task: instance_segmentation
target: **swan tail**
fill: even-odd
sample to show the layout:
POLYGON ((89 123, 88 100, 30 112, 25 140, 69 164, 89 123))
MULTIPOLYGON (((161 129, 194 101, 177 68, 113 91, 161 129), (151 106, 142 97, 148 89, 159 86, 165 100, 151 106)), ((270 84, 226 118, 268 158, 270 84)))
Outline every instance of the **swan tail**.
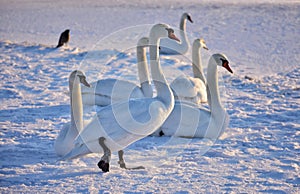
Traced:
POLYGON ((92 153, 88 147, 87 148, 86 144, 82 144, 78 147, 73 148, 70 152, 63 156, 60 160, 68 160, 77 158, 87 154, 92 153))

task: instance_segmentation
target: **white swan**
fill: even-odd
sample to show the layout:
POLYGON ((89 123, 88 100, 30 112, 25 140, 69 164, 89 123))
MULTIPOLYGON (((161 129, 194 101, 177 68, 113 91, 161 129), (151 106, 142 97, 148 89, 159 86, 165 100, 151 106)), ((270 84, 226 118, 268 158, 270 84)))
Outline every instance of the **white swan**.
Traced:
POLYGON ((213 139, 217 139, 223 132, 227 125, 229 121, 229 117, 221 103, 220 98, 218 84, 218 79, 217 66, 221 66, 225 68, 230 72, 233 73, 229 65, 228 59, 225 55, 221 54, 215 54, 211 56, 209 61, 207 73, 207 89, 210 94, 208 99, 210 110, 202 108, 195 104, 184 102, 176 101, 174 108, 171 114, 159 130, 154 133, 154 135, 162 135, 169 136, 186 137, 190 138, 195 137, 201 137, 213 139))
POLYGON ((150 61, 152 77, 157 93, 157 97, 153 98, 130 99, 126 102, 121 102, 109 105, 100 110, 88 126, 86 126, 75 141, 75 147, 73 150, 63 157, 63 159, 69 159, 81 156, 90 153, 104 153, 98 165, 104 172, 109 171, 109 164, 111 153, 111 151, 117 151, 122 149, 144 137, 151 134, 161 126, 170 114, 174 106, 174 96, 164 76, 160 66, 159 55, 159 42, 161 37, 167 37, 179 40, 173 33, 174 31, 165 24, 157 24, 152 27, 149 38, 150 48, 150 61))
POLYGON ((189 42, 186 33, 186 21, 189 20, 192 24, 193 22, 189 13, 184 13, 181 18, 179 27, 180 29, 180 37, 181 41, 180 43, 166 38, 161 40, 160 45, 160 54, 170 55, 185 54, 189 49, 189 42))
POLYGON ((148 66, 146 58, 146 49, 149 45, 149 38, 143 37, 138 41, 136 51, 137 49, 137 58, 138 74, 140 82, 140 86, 132 82, 123 80, 113 79, 107 79, 99 80, 95 82, 91 83, 91 87, 82 87, 82 97, 84 105, 93 105, 106 106, 112 103, 112 102, 116 102, 124 100, 128 100, 130 98, 135 98, 152 97, 153 92, 150 80, 150 76, 148 70, 148 66))
POLYGON ((54 144, 55 152, 56 150, 57 155, 62 156, 66 154, 74 147, 73 143, 75 139, 83 128, 84 125, 83 120, 83 116, 81 92, 81 88, 80 83, 81 83, 88 87, 90 86, 87 82, 85 78, 85 75, 80 71, 74 71, 70 74, 69 79, 70 100, 71 116, 71 122, 64 125, 57 138, 54 144))
POLYGON ((176 100, 180 100, 192 102, 198 104, 207 102, 206 84, 205 86, 206 81, 203 72, 203 70, 201 58, 201 48, 208 49, 203 39, 197 39, 193 41, 192 58, 192 64, 194 76, 194 78, 189 76, 180 76, 175 79, 170 85, 174 93, 175 99, 176 100))

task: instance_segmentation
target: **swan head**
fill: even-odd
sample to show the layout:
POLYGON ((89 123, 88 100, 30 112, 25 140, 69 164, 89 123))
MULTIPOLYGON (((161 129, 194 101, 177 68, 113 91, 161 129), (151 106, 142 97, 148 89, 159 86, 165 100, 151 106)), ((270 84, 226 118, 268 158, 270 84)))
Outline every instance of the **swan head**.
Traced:
POLYGON ((180 39, 176 37, 175 33, 174 35, 174 30, 171 28, 166 24, 158 24, 154 25, 151 29, 149 38, 150 37, 154 39, 152 40, 158 40, 158 39, 167 37, 169 38, 177 41, 180 42, 180 39))
POLYGON ((147 37, 143 37, 139 39, 137 45, 137 46, 141 47, 145 47, 149 45, 149 38, 147 37))
POLYGON ((168 34, 168 36, 169 38, 177 41, 180 42, 180 39, 176 37, 176 36, 173 29, 171 28, 164 28, 167 30, 168 34))
POLYGON ((225 69, 231 73, 233 73, 233 72, 230 67, 229 64, 228 58, 223 54, 217 53, 219 54, 213 54, 212 57, 218 66, 224 67, 225 69))
POLYGON ((193 23, 193 21, 190 14, 188 13, 184 13, 182 16, 182 18, 183 20, 187 20, 192 23, 193 23))
POLYGON ((204 39, 202 38, 198 39, 195 39, 193 43, 193 45, 194 47, 203 48, 207 50, 209 50, 207 46, 206 47, 206 43, 204 39))
POLYGON ((73 84, 76 81, 74 80, 79 80, 79 82, 88 87, 90 87, 90 84, 86 81, 86 77, 84 73, 82 71, 76 70, 72 72, 69 77, 69 82, 72 86, 73 84))

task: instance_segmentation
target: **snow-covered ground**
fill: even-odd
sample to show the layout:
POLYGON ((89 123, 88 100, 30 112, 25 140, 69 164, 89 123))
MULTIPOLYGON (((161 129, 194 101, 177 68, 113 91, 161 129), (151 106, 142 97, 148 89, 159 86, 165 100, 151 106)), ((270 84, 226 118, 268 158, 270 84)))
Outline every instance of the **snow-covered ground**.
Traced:
MULTIPOLYGON (((136 0, 129 3, 125 1, 63 1, 1 0, 0 5, 0 141, 0 193, 20 192, 24 193, 43 192, 141 193, 145 192, 180 193, 300 193, 300 69, 300 3, 295 1, 232 1, 228 2, 216 1, 147 1, 140 2, 136 0), (206 152, 206 141, 199 139, 188 140, 180 139, 172 140, 166 137, 148 137, 135 143, 125 150, 125 159, 130 167, 142 164, 147 168, 142 170, 123 170, 118 167, 117 156, 113 154, 110 173, 101 173, 96 164, 101 156, 94 154, 71 161, 58 162, 53 147, 54 140, 62 127, 70 119, 68 89, 68 76, 71 71, 78 68, 87 71, 88 81, 102 78, 115 77, 136 81, 135 50, 134 46, 140 36, 147 36, 148 27, 161 21, 178 28, 179 18, 183 12, 190 12, 195 23, 186 25, 190 40, 202 37, 206 40, 209 51, 203 51, 205 65, 210 55, 217 52, 226 53, 235 74, 231 75, 219 69, 222 100, 231 118, 229 126, 221 138, 206 152), (67 47, 55 49, 60 33, 68 28, 71 30, 71 40, 67 47)), ((190 53, 186 57, 178 56, 162 56, 162 65, 170 81, 178 72, 192 74, 189 58, 190 53)))

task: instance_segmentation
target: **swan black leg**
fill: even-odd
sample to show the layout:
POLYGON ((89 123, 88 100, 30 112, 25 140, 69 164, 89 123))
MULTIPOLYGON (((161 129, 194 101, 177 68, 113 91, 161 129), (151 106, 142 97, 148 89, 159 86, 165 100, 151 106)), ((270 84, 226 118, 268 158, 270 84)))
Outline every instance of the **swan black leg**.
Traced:
POLYGON ((140 166, 132 168, 127 168, 125 162, 123 158, 124 152, 125 151, 122 150, 118 151, 119 161, 118 162, 120 166, 120 168, 129 169, 129 170, 136 169, 146 169, 142 166, 140 166))
POLYGON ((118 163, 120 165, 120 169, 121 168, 127 169, 125 163, 124 159, 123 158, 124 153, 123 150, 119 150, 121 151, 118 151, 119 160, 118 163))
POLYGON ((103 148, 104 154, 101 158, 101 159, 98 163, 98 167, 104 172, 109 172, 109 164, 111 156, 111 152, 109 148, 105 145, 104 140, 105 142, 105 138, 104 137, 100 137, 99 139, 99 143, 102 148, 103 148))

